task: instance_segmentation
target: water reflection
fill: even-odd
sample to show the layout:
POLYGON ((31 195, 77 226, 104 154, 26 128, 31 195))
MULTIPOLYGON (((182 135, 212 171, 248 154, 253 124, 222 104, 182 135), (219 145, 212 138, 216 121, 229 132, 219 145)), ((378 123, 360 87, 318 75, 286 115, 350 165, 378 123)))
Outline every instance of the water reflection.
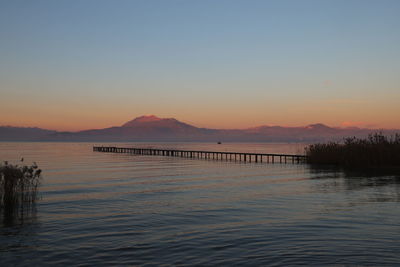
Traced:
POLYGON ((0 211, 0 216, 1 226, 6 227, 21 227, 27 224, 29 224, 35 221, 37 216, 37 209, 35 204, 33 204, 26 207, 18 209, 16 209, 12 207, 7 207, 1 210, 0 211))
POLYGON ((318 183, 318 188, 324 192, 343 191, 365 191, 364 197, 367 196, 366 201, 373 202, 400 202, 400 177, 399 170, 390 170, 386 169, 382 170, 376 169, 344 169, 333 166, 320 166, 310 165, 311 179, 320 180, 324 180, 324 182, 318 183))
POLYGON ((9 253, 13 251, 19 251, 25 248, 29 249, 35 247, 35 241, 37 229, 37 209, 35 205, 33 205, 28 208, 18 210, 12 209, 2 209, 0 216, 0 253, 9 253))
MULTIPOLYGON (((61 143, 43 144, 0 144, 0 158, 17 158, 22 154, 28 156, 46 170, 46 176, 40 189, 43 196, 32 213, 16 214, 0 214, 0 266, 85 265, 101 266, 126 265, 138 266, 147 265, 249 266, 344 265, 395 266, 399 263, 400 230, 398 225, 400 211, 399 198, 399 175, 345 171, 335 168, 314 168, 307 165, 261 164, 244 164, 163 157, 138 157, 129 155, 93 153, 90 144, 61 143)), ((229 150, 248 149, 246 145, 229 144, 229 150)), ((194 144, 181 144, 182 149, 192 149, 194 144)), ((195 144, 199 149, 204 144, 195 144)))

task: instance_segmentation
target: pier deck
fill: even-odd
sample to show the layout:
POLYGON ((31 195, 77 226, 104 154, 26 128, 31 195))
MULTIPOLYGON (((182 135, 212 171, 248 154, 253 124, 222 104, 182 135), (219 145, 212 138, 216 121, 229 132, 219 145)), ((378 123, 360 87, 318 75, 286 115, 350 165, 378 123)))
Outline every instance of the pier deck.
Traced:
POLYGON ((207 159, 231 161, 250 162, 259 163, 263 162, 268 163, 288 163, 297 164, 306 162, 306 155, 276 154, 254 153, 232 152, 204 151, 181 150, 167 149, 145 148, 129 148, 121 147, 99 146, 94 146, 92 151, 100 152, 119 153, 123 153, 141 155, 169 156, 174 157, 194 158, 203 159, 207 159))

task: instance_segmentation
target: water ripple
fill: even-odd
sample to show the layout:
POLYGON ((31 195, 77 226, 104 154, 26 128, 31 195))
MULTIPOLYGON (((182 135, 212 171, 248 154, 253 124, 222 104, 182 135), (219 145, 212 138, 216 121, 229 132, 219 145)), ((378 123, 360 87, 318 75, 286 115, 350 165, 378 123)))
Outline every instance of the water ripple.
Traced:
MULTIPOLYGON (((44 179, 40 189, 42 197, 37 206, 37 212, 17 225, 11 226, 0 225, 0 257, 2 266, 63 265, 91 266, 95 265, 170 266, 294 266, 303 265, 312 266, 335 265, 396 266, 400 261, 398 250, 400 246, 400 206, 400 178, 391 176, 367 176, 346 173, 336 170, 314 170, 305 165, 255 164, 175 158, 99 153, 91 152, 91 143, 0 143, 0 159, 17 160, 22 154, 27 161, 36 161, 44 171, 44 179)), ((221 145, 181 143, 177 144, 134 144, 142 146, 161 146, 180 149, 224 150, 254 152, 295 152, 299 147, 286 144, 225 144, 221 145)))

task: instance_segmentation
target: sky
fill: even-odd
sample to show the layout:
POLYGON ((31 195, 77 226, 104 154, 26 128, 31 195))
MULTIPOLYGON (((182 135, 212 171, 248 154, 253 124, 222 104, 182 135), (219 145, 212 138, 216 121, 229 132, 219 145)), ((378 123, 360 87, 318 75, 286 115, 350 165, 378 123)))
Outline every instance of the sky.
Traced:
POLYGON ((298 126, 319 123, 342 127, 353 126, 375 128, 400 128, 400 1, 336 0, 269 1, 237 0, 119 0, 115 1, 93 0, 38 0, 34 1, 0 0, 0 125, 24 126, 71 131, 120 125, 138 116, 149 114, 176 119, 201 127, 220 128, 243 128, 264 125, 298 126))

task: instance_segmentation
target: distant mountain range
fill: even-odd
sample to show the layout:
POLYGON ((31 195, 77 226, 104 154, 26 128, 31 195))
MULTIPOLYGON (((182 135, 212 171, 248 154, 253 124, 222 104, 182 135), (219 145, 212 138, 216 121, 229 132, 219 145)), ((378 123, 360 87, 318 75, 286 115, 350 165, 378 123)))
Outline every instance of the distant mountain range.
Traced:
POLYGON ((242 129, 216 129, 200 128, 184 123, 172 118, 161 118, 151 115, 138 117, 120 126, 101 129, 96 129, 73 132, 62 132, 37 128, 28 128, 5 126, 0 126, 0 141, 86 141, 90 142, 97 141, 200 141, 216 142, 218 141, 225 142, 310 142, 338 140, 348 136, 364 137, 373 132, 381 131, 385 134, 394 134, 397 130, 383 130, 359 128, 355 127, 341 128, 329 127, 323 124, 313 124, 302 127, 262 126, 252 128, 242 129))

